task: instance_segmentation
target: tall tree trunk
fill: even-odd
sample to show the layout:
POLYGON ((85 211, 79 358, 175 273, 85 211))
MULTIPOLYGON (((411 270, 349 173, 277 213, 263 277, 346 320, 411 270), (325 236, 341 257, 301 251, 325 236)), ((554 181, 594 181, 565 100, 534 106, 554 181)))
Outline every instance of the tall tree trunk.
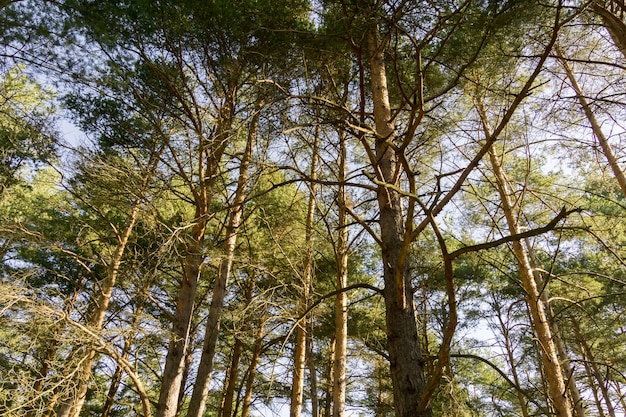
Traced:
POLYGON ((616 417, 615 409, 608 390, 608 385, 596 361, 592 350, 581 331, 579 324, 574 318, 571 322, 577 340, 581 348, 585 361, 588 363, 594 377, 597 385, 600 389, 605 404, 610 417, 616 417))
MULTIPOLYGON (((541 355, 542 365, 545 372, 551 400, 558 416, 563 417, 571 417, 572 413, 570 404, 566 395, 566 387, 555 344, 543 301, 533 273, 528 254, 520 241, 513 241, 512 246, 518 265, 518 269, 529 307, 533 326, 541 347, 541 355)), ((501 204, 507 223, 510 234, 520 234, 520 229, 511 199, 511 192, 509 182, 502 170, 500 162, 492 146, 489 152, 489 157, 496 179, 496 183, 501 200, 501 204)), ((479 103, 479 110, 486 134, 490 134, 485 112, 479 103)))
POLYGON ((541 290, 541 298, 546 310, 546 315, 549 322, 560 362, 565 376, 567 376, 567 389, 570 394, 573 406, 573 413, 575 417, 584 417, 585 413, 584 402, 577 385, 577 383, 562 334, 550 303, 550 291, 546 286, 542 275, 537 268, 537 263, 534 257, 530 244, 526 240, 527 251, 529 255, 535 278, 537 285, 541 290))
POLYGON ((623 171, 619 165, 619 163, 607 138, 604 134, 601 127, 583 93, 581 88, 576 79, 569 65, 558 48, 556 48, 557 55, 561 64, 564 69, 572 87, 585 114, 599 143, 603 153, 617 181, 624 196, 626 197, 626 177, 623 171))
POLYGON ((319 417, 319 408, 318 385, 317 371, 315 362, 314 357, 314 333, 312 328, 312 324, 313 323, 309 322, 309 330, 307 334, 307 362, 309 374, 310 381, 311 401, 311 413, 313 417, 319 417))
POLYGON ((385 286, 383 293, 385 301, 387 341, 396 417, 409 417, 428 416, 432 414, 429 406, 420 411, 420 401, 425 388, 424 366, 420 346, 412 292, 406 259, 410 242, 406 231, 401 196, 394 188, 399 184, 401 165, 394 150, 393 142, 395 128, 390 106, 384 58, 385 48, 379 37, 378 26, 373 25, 368 35, 368 46, 374 119, 376 128, 375 151, 375 160, 371 161, 380 184, 377 190, 377 196, 379 211, 380 241, 383 266, 383 275, 385 286))
POLYGON ((333 417, 343 417, 345 412, 346 388, 347 346, 348 297, 346 292, 341 290, 347 286, 348 272, 348 249, 347 206, 345 185, 347 166, 347 151, 345 134, 340 133, 339 184, 337 200, 338 208, 338 233, 335 254, 337 269, 336 289, 340 291, 335 298, 335 337, 336 343, 334 361, 333 394, 333 417))
POLYGON ((623 17, 626 12, 626 7, 622 0, 591 0, 591 10, 600 17, 604 26, 608 31, 614 43, 619 49, 626 59, 626 25, 623 20, 623 17))
POLYGON ((256 377, 258 361, 262 350, 262 346, 264 335, 264 323, 262 318, 257 332, 253 349, 246 382, 245 393, 242 406, 241 417, 248 417, 252 399, 254 382, 256 377))
MULTIPOLYGON (((143 196, 151 181, 161 156, 162 150, 152 152, 140 190, 131 207, 128 219, 124 230, 120 233, 112 226, 116 234, 117 243, 106 269, 106 275, 99 287, 99 292, 90 305, 91 310, 88 314, 88 324, 95 333, 99 333, 102 329, 112 294, 117 281, 122 261, 128 242, 136 224, 143 202, 143 196)), ((88 388, 92 373, 92 368, 97 352, 94 347, 88 346, 86 355, 72 381, 76 388, 71 396, 63 400, 57 416, 62 417, 79 417, 86 398, 88 388)))
POLYGON ((221 318, 224 305, 227 284, 230 277, 236 246, 237 238, 243 212, 252 153, 256 139, 256 133, 259 117, 258 110, 251 120, 245 151, 241 161, 239 177, 235 194, 232 210, 226 230, 226 235, 223 252, 223 258, 220 264, 219 274, 214 284, 211 303, 207 321, 201 357, 193 390, 187 414, 188 417, 202 417, 204 410, 209 390, 221 318))
MULTIPOLYGON (((517 387, 521 387, 519 375, 513 351, 514 350, 513 345, 511 342, 509 324, 509 317, 507 317, 507 321, 505 322, 502 317, 502 312, 498 303, 494 298, 491 307, 496 312, 501 331, 504 338, 504 346, 509 364, 510 369, 513 380, 517 387)), ((522 417, 529 417, 528 404, 527 398, 524 395, 520 390, 516 390, 516 394, 520 405, 521 413, 522 417)), ((509 316, 512 306, 508 310, 507 316, 509 316)))
MULTIPOLYGON (((223 397, 220 415, 222 417, 230 417, 237 414, 236 408, 233 413, 233 406, 239 370, 239 365, 244 346, 243 340, 239 337, 235 337, 235 342, 231 359, 231 364, 227 373, 226 382, 226 386, 223 397)), ((244 308, 248 308, 252 302, 255 286, 254 278, 250 277, 247 284, 244 300, 245 306, 244 308)), ((250 322, 245 322, 242 331, 245 334, 252 330, 252 326, 250 322)))
POLYGON ((326 385, 324 410, 323 417, 331 417, 332 409, 332 395, 334 383, 333 382, 334 374, 334 370, 335 346, 336 344, 334 334, 329 345, 328 365, 327 370, 327 375, 328 381, 326 385))
MULTIPOLYGON (((123 367, 118 364, 111 379, 109 387, 101 416, 102 417, 110 417, 116 395, 122 380, 123 373, 123 367)), ((124 337, 124 346, 121 355, 122 358, 126 359, 130 352, 133 342, 133 337, 135 334, 139 324, 139 317, 143 311, 144 299, 142 299, 139 304, 133 315, 133 320, 131 324, 129 334, 124 337)))
POLYGON ((309 296, 312 284, 313 276, 313 243, 312 239, 315 205, 315 184, 317 171, 319 133, 316 129, 313 146, 310 170, 309 198, 305 226, 305 249, 304 270, 301 276, 302 280, 302 292, 298 304, 297 311, 297 315, 300 319, 297 323, 292 382, 292 387, 290 409, 290 417, 300 417, 303 404, 304 376, 306 364, 307 327, 307 320, 304 316, 309 304, 309 296))
POLYGON ((237 336, 232 350, 231 361, 229 368, 226 374, 226 385, 221 403, 221 409, 219 415, 221 417, 232 417, 233 413, 233 409, 234 395, 236 390, 239 365, 243 349, 243 341, 237 336))
MULTIPOLYGON (((189 184, 194 196, 195 210, 194 222, 186 243, 185 255, 182 261, 183 271, 182 281, 176 299, 176 307, 172 323, 171 334, 162 377, 156 417, 174 417, 178 411, 179 400, 182 390, 183 377, 191 327, 195 309, 194 307, 198 283, 204 258, 204 240, 213 194, 213 190, 222 157, 227 145, 233 119, 234 105, 237 88, 233 84, 228 89, 220 115, 216 135, 208 140, 201 140, 199 151, 198 184, 189 184)), ((197 396, 204 391, 204 385, 195 396, 194 406, 198 409, 204 406, 204 402, 197 396)), ((198 384, 194 384, 194 393, 196 390, 198 384)))

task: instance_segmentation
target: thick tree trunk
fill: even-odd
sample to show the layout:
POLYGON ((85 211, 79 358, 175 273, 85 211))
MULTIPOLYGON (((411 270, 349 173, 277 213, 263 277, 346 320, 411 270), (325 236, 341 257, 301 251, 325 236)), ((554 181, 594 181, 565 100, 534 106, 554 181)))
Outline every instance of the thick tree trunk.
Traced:
POLYGON ((312 236, 315 206, 315 185, 318 156, 318 132, 316 132, 313 145, 310 172, 309 198, 305 226, 305 248, 306 252, 304 262, 304 270, 301 276, 302 292, 298 304, 297 311, 297 315, 300 319, 297 324, 294 357, 290 411, 290 417, 300 417, 303 405, 304 377, 306 365, 307 333, 308 326, 306 317, 303 317, 308 307, 309 301, 309 296, 312 284, 313 276, 313 245, 312 236))
POLYGON ((258 111, 251 121, 245 150, 241 163, 239 177, 232 210, 226 230, 226 238, 224 243, 223 258, 220 265, 219 274, 214 284, 211 303, 205 331, 202 353, 192 394, 187 414, 188 417, 202 417, 209 390, 221 318, 224 305, 227 284, 230 277, 235 252, 238 233, 241 222, 246 194, 246 188, 249 176, 249 167, 256 138, 256 132, 259 116, 258 111))
POLYGON ((623 1, 613 0, 591 0, 591 9, 600 17, 604 26, 608 31, 614 43, 619 49, 626 59, 626 25, 623 20, 623 16, 626 11, 626 7, 623 1))
MULTIPOLYGON (((333 394, 333 417, 343 417, 345 412, 346 388, 347 348, 348 297, 346 291, 342 291, 337 294, 335 302, 335 337, 336 343, 334 361, 333 394)), ((338 231, 336 248, 337 278, 336 289, 341 290, 347 286, 348 270, 348 241, 346 192, 344 183, 346 179, 347 161, 347 153, 345 135, 340 134, 340 141, 339 186, 337 199, 338 209, 338 231)))
POLYGON ((200 273, 200 268, 204 258, 202 251, 206 223, 204 210, 196 209, 196 223, 192 229, 192 234, 186 248, 186 255, 183 261, 184 266, 182 283, 178 294, 175 313, 171 331, 172 335, 169 344, 162 379, 156 417, 174 417, 177 413, 185 365, 185 359, 188 345, 198 281, 200 273))
POLYGON ((379 210, 380 242, 383 265, 384 295, 386 311, 387 343, 394 396, 395 413, 397 417, 406 417, 431 416, 431 411, 428 407, 424 410, 419 411, 419 405, 425 386, 423 363, 420 347, 413 298, 406 259, 408 250, 408 244, 401 198, 400 194, 392 188, 398 186, 401 166, 393 148, 394 126, 389 100, 384 57, 384 47, 379 39, 378 26, 373 26, 370 30, 368 42, 373 108, 376 131, 375 155, 376 159, 372 162, 377 178, 382 184, 378 186, 377 197, 379 210))

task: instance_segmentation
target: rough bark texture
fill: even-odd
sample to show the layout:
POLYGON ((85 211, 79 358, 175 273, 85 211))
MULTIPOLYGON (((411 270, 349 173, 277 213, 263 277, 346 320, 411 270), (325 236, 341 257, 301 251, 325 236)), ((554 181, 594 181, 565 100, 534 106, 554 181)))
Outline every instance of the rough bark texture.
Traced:
MULTIPOLYGON (((397 417, 431 416, 431 410, 418 411, 421 397, 425 387, 425 380, 412 293, 410 285, 406 255, 408 248, 405 244, 406 234, 401 197, 397 191, 384 185, 379 185, 377 193, 382 261, 383 261, 384 295, 386 311, 387 343, 394 397, 395 413, 397 417)), ((377 27, 373 26, 370 30, 368 42, 373 108, 376 131, 375 155, 377 160, 372 161, 378 180, 385 184, 398 186, 400 165, 392 145, 394 126, 389 101, 384 56, 384 47, 380 41, 377 27)))

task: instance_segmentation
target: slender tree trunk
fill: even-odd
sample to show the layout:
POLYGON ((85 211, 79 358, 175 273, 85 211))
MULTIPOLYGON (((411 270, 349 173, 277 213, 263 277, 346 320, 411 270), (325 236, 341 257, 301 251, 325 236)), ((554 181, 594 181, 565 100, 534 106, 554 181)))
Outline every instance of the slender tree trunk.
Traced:
POLYGON ((582 350, 585 361, 588 363, 594 377, 597 385, 600 389, 605 406, 606 405, 608 413, 610 417, 616 417, 615 409, 608 390, 608 386, 596 361, 592 350, 586 340, 580 329, 579 323, 574 319, 571 320, 573 330, 574 330, 577 340, 582 350))
POLYGON ((624 196, 626 197, 626 177, 623 172, 608 140, 604 134, 601 127, 583 93, 581 88, 576 79, 570 67, 559 49, 557 48, 557 55, 561 64, 564 69, 572 87, 576 94, 579 102, 589 122, 603 152, 624 196))
MULTIPOLYGON (((520 380, 511 342, 510 331, 508 324, 508 317, 506 324, 502 317, 502 312, 494 296, 492 307, 497 314, 497 316, 501 331, 504 338, 504 345, 513 381, 517 387, 521 387, 520 380)), ((516 390, 517 396, 520 406, 522 417, 529 417, 528 404, 527 398, 518 390, 516 390)))
MULTIPOLYGON (((226 386, 222 401, 220 416, 223 417, 230 417, 236 414, 236 408, 233 415, 233 406, 239 370, 239 365, 244 346, 242 339, 236 336, 231 360, 231 364, 227 373, 226 386)), ((254 279, 250 278, 246 287, 244 300, 246 308, 252 303, 253 296, 255 285, 254 279)), ((243 330, 244 335, 252 329, 252 325, 248 322, 243 325, 243 330)))
POLYGON ((311 413, 313 417, 319 417, 319 408, 318 385, 317 373, 316 366, 314 358, 314 340, 313 333, 312 324, 313 323, 309 322, 309 330, 307 334, 307 361, 310 380, 311 402, 311 413))
MULTIPOLYGON (((109 417, 114 404, 116 395, 122 380, 123 373, 123 368, 118 364, 111 379, 109 387, 101 416, 102 417, 109 417)), ((128 335, 124 338, 124 346, 121 355, 125 360, 128 356, 132 347, 133 337, 138 327, 140 314, 143 312, 143 299, 134 313, 132 322, 130 328, 131 330, 128 335)))
POLYGON ((328 382, 326 385, 325 396, 324 413, 324 417, 331 417, 332 409, 332 395, 334 383, 333 381, 334 375, 334 369, 335 347, 336 343, 333 335, 329 347, 328 363, 327 374, 328 382))
POLYGON ((384 44, 379 40, 378 26, 373 26, 368 35, 372 97, 374 118, 376 127, 375 160, 371 161, 377 177, 384 184, 378 185, 377 196, 379 210, 380 242, 383 265, 384 295, 386 310, 387 341, 396 417, 415 417, 428 416, 432 414, 428 405, 425 410, 420 410, 420 401, 425 388, 424 368, 420 347, 412 292, 406 259, 409 247, 401 198, 400 194, 394 189, 399 183, 401 165, 394 150, 393 141, 395 128, 389 101, 384 56, 384 44))
POLYGON ((258 360, 261 353, 264 334, 264 325, 261 321, 256 337, 252 353, 248 374, 246 381, 245 393, 242 406, 241 417, 248 417, 252 399, 254 382, 256 377, 258 360))
MULTIPOLYGON (((345 412, 346 388, 347 346, 348 297, 346 292, 342 291, 337 294, 335 302, 335 337, 336 343, 334 361, 333 394, 333 417, 343 417, 345 412)), ((345 135, 340 132, 339 181, 339 186, 337 199, 338 209, 338 233, 335 254, 337 266, 337 276, 336 289, 341 290, 347 286, 348 272, 348 241, 346 192, 344 183, 346 179, 347 161, 347 153, 345 135)))
POLYGON ((230 277, 235 252, 238 233, 241 222, 246 194, 246 188, 249 176, 249 167, 256 138, 256 133, 259 116, 258 111, 254 116, 250 124, 246 148, 242 159, 237 187, 235 193, 235 197, 229 223, 226 229, 226 235, 223 258, 220 264, 219 274, 214 284, 211 303, 207 321, 201 357, 193 390, 187 414, 188 417, 202 417, 209 390, 221 318, 224 305, 227 284, 230 277))
POLYGON ((527 249, 532 263, 535 279, 538 287, 541 288, 541 298, 546 310, 546 315, 549 322, 557 351, 564 374, 567 378, 567 389, 570 394, 573 406, 573 415, 576 417, 584 417, 585 413, 584 402, 577 385, 576 378, 570 361, 568 352, 550 302, 550 293, 549 289, 545 287, 545 283, 541 274, 536 268, 536 263, 530 245, 526 242, 527 249))
MULTIPOLYGON (((194 307, 198 283, 204 258, 203 252, 205 235, 210 208, 213 196, 213 190, 221 159, 227 144, 233 117, 236 86, 229 89, 221 114, 218 131, 210 141, 200 147, 200 161, 198 186, 189 184, 193 191, 195 202, 195 219, 185 249, 185 256, 182 261, 183 271, 182 282, 178 291, 174 316, 171 331, 171 336, 165 361, 157 409, 156 417, 173 417, 178 413, 179 398, 182 392, 183 377, 191 327, 195 309, 194 307)), ((205 405, 198 396, 203 390, 204 386, 200 388, 201 392, 197 392, 197 383, 194 388, 196 398, 193 405, 197 408, 205 405)), ((199 370, 199 375, 204 378, 205 369, 199 370)))
POLYGON ((302 290, 297 309, 297 315, 300 319, 297 324, 294 357, 290 411, 290 417, 300 417, 303 404, 304 378, 306 364, 307 336, 306 334, 308 326, 306 317, 303 317, 308 307, 310 290, 312 285, 313 275, 313 245, 312 236, 315 206, 315 182, 317 174, 318 148, 318 133, 316 130, 313 146, 310 173, 309 197, 305 227, 305 247, 306 253, 304 261, 304 270, 302 274, 302 290))
MULTIPOLYGON (((563 374, 549 322, 539 288, 538 288, 528 254, 521 241, 513 241, 512 248, 518 265, 518 269, 529 307, 533 327, 541 347, 541 361, 546 376, 550 398, 559 417, 572 417, 571 406, 566 395, 566 387, 563 374)), ((500 196, 501 204, 510 234, 520 234, 520 229, 511 197, 512 193, 508 179, 503 171, 492 144, 488 152, 490 160, 496 179, 497 190, 500 196)), ((491 132, 485 110, 480 98, 478 96, 476 104, 487 138, 491 138, 491 132)))
POLYGON ((233 411, 234 394, 236 389, 237 383, 236 384, 238 373, 239 365, 243 349, 243 343, 240 338, 236 338, 235 341, 232 352, 231 363, 226 376, 226 386, 222 400, 221 405, 220 417, 232 417, 233 411))
MULTIPOLYGON (((140 194, 132 204, 125 229, 121 233, 117 233, 117 244, 106 270, 106 275, 100 286, 100 290, 91 306, 92 310, 88 315, 88 325, 98 334, 102 329, 110 301, 119 273, 122 261, 128 242, 136 224, 143 202, 143 195, 149 185, 161 155, 161 150, 152 153, 147 166, 147 171, 140 189, 140 194)), ((58 413, 58 417, 79 417, 86 398, 88 388, 92 373, 92 368, 97 352, 93 347, 88 347, 85 358, 82 362, 72 381, 76 387, 74 393, 63 401, 58 413)))

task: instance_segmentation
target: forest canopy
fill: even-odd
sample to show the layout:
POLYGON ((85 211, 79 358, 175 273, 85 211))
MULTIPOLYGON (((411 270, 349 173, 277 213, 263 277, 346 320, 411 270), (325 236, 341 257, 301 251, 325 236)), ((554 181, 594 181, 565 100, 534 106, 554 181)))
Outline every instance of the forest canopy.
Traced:
POLYGON ((0 415, 11 417, 143 416, 148 417, 348 416, 405 417, 501 416, 616 417, 626 414, 626 189, 623 119, 626 114, 626 4, 621 0, 315 0, 100 0, 0 0, 0 415))

